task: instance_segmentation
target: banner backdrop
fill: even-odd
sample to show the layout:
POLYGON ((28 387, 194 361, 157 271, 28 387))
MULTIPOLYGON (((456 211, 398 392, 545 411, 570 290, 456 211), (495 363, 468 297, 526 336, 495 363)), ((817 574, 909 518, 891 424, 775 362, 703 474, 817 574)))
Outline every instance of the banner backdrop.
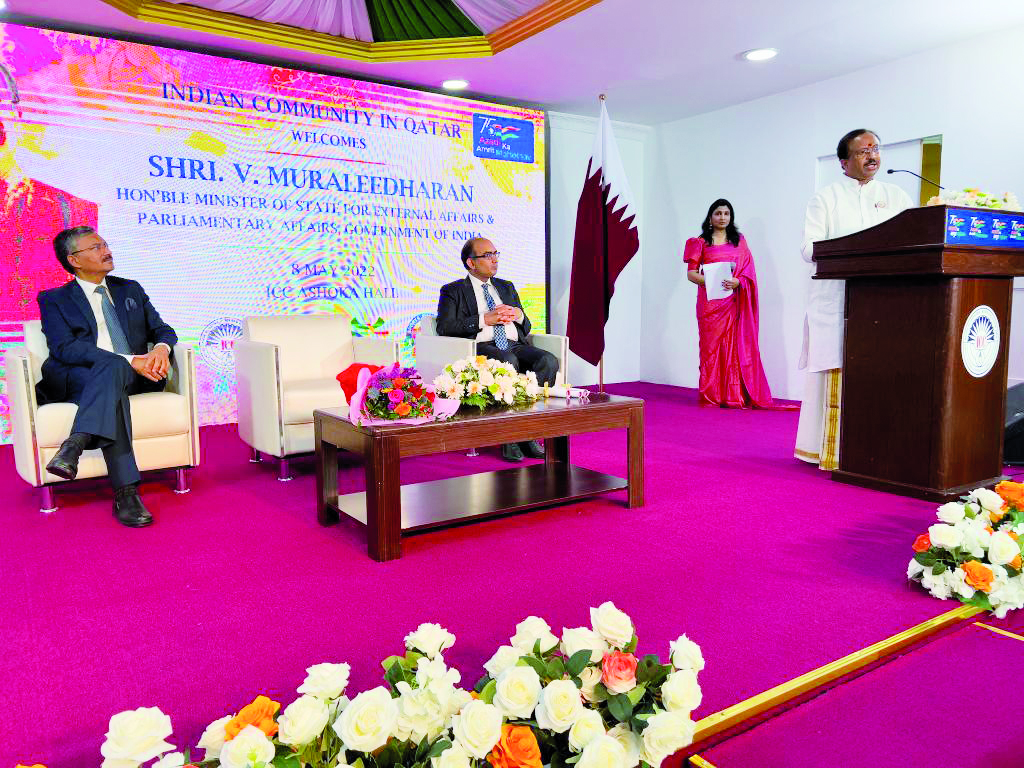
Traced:
MULTIPOLYGON (((232 346, 245 315, 342 312, 350 317, 354 334, 387 336, 400 342, 406 361, 412 360, 414 337, 423 314, 435 312, 439 286, 465 274, 458 253, 467 237, 485 235, 502 251, 501 276, 515 282, 535 328, 546 327, 546 183, 544 112, 163 48, 0 23, 0 199, 0 350, 22 343, 22 321, 37 317, 36 292, 70 279, 54 258, 51 241, 60 228, 93 224, 112 247, 118 275, 139 281, 180 338, 198 347, 202 424, 235 420, 232 346)), ((5 442, 10 439, 6 393, 0 393, 0 429, 5 442)))

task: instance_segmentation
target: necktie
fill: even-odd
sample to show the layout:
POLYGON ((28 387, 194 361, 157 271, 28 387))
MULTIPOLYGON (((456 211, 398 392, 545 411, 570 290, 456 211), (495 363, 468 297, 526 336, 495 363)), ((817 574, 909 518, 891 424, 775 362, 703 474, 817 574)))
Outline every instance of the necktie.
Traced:
MULTIPOLYGON (((503 324, 493 325, 493 332, 495 345, 501 350, 508 350, 509 344, 503 324)), ((495 302, 489 291, 489 283, 483 283, 482 287, 485 300, 488 311, 494 310, 495 306, 495 302)))
POLYGON ((100 295, 103 315, 114 353, 122 355, 131 354, 131 349, 118 318, 113 304, 105 287, 101 285, 95 288, 95 293, 100 295))

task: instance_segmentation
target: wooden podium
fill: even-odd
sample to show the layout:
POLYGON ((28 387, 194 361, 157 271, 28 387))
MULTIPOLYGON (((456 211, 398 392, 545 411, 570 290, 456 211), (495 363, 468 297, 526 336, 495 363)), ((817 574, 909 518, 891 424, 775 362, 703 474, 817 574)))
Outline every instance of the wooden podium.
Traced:
POLYGON ((1001 479, 1007 369, 1013 277, 1024 275, 1024 213, 936 206, 908 210, 881 224, 854 234, 814 244, 815 279, 846 279, 845 334, 839 466, 831 475, 834 480, 942 502, 1001 479))

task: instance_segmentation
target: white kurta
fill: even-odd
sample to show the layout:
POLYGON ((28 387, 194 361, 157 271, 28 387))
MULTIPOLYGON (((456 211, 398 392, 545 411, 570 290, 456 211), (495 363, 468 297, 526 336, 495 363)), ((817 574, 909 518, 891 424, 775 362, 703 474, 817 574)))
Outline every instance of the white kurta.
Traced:
MULTIPOLYGON (((812 262, 813 242, 848 235, 878 224, 913 206, 910 196, 898 186, 874 180, 862 185, 855 179, 845 176, 840 180, 822 189, 810 200, 806 212, 802 253, 804 261, 812 262)), ((803 345, 799 366, 811 373, 842 367, 844 328, 845 280, 810 280, 804 326, 803 345)))

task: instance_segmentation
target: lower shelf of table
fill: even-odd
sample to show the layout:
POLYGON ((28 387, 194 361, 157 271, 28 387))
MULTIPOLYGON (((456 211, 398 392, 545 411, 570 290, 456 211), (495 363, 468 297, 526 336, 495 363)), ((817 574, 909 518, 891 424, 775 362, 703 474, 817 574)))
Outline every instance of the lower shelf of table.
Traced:
MULTIPOLYGON (((420 531, 572 501, 629 487, 626 479, 567 464, 553 463, 526 466, 401 486, 402 530, 406 532, 420 531)), ((366 492, 359 492, 339 496, 335 507, 338 512, 366 524, 366 492)))

